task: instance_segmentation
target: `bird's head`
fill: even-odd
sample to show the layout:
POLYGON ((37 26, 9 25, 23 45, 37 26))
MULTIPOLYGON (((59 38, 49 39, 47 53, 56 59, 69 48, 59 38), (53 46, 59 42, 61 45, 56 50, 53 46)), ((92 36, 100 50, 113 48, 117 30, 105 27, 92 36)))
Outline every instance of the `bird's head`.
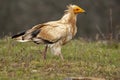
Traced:
POLYGON ((75 13, 73 14, 85 13, 85 10, 80 7, 76 5, 68 5, 70 6, 66 6, 68 7, 68 11, 73 11, 75 13))

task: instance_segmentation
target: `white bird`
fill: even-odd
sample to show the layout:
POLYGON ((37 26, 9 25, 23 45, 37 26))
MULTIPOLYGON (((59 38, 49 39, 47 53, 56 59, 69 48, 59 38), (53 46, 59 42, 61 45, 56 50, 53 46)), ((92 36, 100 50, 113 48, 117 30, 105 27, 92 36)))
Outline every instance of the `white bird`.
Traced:
POLYGON ((60 56, 62 60, 64 59, 61 52, 61 46, 65 44, 71 40, 76 34, 77 30, 76 23, 77 17, 76 19, 77 15, 77 14, 81 13, 85 13, 85 10, 76 5, 70 5, 66 7, 69 9, 65 10, 65 12, 64 16, 60 19, 56 21, 52 21, 40 24, 34 26, 30 29, 21 33, 17 34, 11 37, 14 38, 18 41, 22 42, 33 41, 34 43, 41 44, 45 44, 45 46, 46 46, 44 51, 43 52, 43 56, 45 60, 46 58, 46 54, 48 47, 52 50, 50 51, 56 55, 60 56))

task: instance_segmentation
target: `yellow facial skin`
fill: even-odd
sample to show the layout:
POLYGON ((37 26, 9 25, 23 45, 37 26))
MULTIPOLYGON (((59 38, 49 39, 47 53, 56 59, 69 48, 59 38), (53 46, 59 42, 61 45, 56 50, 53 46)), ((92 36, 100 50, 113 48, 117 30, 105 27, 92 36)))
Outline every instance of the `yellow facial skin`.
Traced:
POLYGON ((75 14, 82 13, 84 13, 86 11, 78 6, 74 6, 73 10, 75 14))

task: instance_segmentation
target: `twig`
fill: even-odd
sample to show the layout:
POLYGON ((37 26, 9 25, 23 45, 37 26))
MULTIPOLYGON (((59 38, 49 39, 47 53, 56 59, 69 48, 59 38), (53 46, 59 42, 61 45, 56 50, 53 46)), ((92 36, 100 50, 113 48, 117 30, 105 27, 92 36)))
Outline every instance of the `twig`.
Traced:
POLYGON ((96 27, 96 28, 100 34, 103 38, 103 39, 107 39, 106 38, 101 30, 97 24, 96 27))
POLYGON ((112 21, 113 23, 112 18, 112 9, 110 7, 110 15, 109 13, 110 19, 110 37, 109 37, 111 41, 113 37, 113 26, 111 25, 113 25, 112 21))

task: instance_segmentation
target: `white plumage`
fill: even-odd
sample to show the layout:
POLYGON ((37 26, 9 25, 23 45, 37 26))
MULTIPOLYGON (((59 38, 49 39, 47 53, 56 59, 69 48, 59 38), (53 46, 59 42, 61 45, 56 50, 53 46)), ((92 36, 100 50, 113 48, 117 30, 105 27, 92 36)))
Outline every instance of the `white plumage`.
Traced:
POLYGON ((64 15, 60 20, 47 22, 48 23, 39 24, 28 30, 13 36, 12 38, 14 38, 19 41, 21 42, 32 41, 38 44, 45 44, 46 46, 46 47, 43 53, 44 58, 46 58, 46 52, 48 47, 52 50, 50 51, 56 55, 60 56, 63 61, 63 57, 61 53, 61 46, 65 44, 71 40, 75 35, 77 31, 76 22, 77 19, 76 18, 78 13, 84 13, 85 11, 83 9, 76 5, 69 5, 67 10, 66 11, 64 15))

